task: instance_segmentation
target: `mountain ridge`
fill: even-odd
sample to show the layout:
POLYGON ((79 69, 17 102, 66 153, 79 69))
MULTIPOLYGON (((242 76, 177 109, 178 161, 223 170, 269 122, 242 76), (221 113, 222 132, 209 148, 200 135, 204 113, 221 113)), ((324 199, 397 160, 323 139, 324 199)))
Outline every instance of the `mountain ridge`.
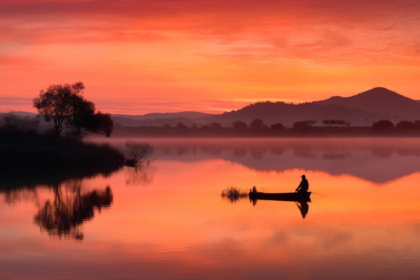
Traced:
MULTIPOLYGON (((113 114, 112 117, 116 123, 131 126, 162 126, 167 123, 174 127, 178 122, 182 122, 187 125, 200 124, 207 124, 213 122, 219 122, 225 126, 231 126, 233 121, 243 121, 249 123, 258 118, 263 120, 268 125, 279 122, 290 127, 295 122, 309 119, 318 121, 319 125, 324 119, 340 119, 349 122, 354 126, 369 126, 375 121, 382 119, 386 119, 396 122, 403 120, 412 120, 420 119, 420 101, 412 99, 383 87, 377 87, 349 97, 335 96, 322 100, 297 104, 291 104, 280 101, 274 102, 258 102, 250 104, 240 109, 220 114, 212 114, 193 111, 187 111, 168 113, 151 113, 140 115, 113 114)), ((27 116, 36 115, 33 113, 16 111, 16 115, 27 116)))

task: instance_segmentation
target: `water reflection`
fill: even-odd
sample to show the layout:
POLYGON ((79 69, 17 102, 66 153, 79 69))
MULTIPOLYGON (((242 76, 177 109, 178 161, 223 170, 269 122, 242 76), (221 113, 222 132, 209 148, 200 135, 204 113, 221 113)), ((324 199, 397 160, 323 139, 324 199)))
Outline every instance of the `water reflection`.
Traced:
POLYGON ((125 167, 126 183, 127 186, 145 186, 149 185, 153 183, 154 175, 156 171, 156 168, 152 165, 152 161, 147 160, 149 161, 142 162, 141 165, 134 167, 125 167))
POLYGON ((281 203, 294 202, 297 206, 303 219, 305 219, 309 211, 309 204, 307 203, 311 202, 311 199, 306 200, 302 200, 294 201, 290 199, 261 199, 257 198, 249 197, 251 204, 255 207, 260 199, 265 201, 269 200, 273 201, 277 203, 281 203))
POLYGON ((303 219, 305 219, 305 218, 309 211, 309 206, 308 201, 298 201, 300 202, 296 202, 296 204, 301 213, 303 219))
MULTIPOLYGON (((419 174, 413 174, 391 182, 383 183, 382 188, 372 187, 371 181, 361 180, 353 176, 333 176, 328 172, 317 172, 323 170, 346 174, 360 174, 368 178, 381 179, 384 173, 391 173, 391 178, 417 168, 418 159, 412 152, 416 145, 410 141, 388 142, 380 144, 389 148, 399 145, 389 158, 378 155, 370 145, 353 140, 354 144, 327 143, 314 140, 307 144, 311 149, 294 153, 293 143, 272 143, 248 141, 249 146, 236 140, 203 144, 198 140, 185 144, 191 145, 179 156, 177 150, 181 141, 171 140, 172 144, 156 143, 156 147, 168 145, 166 157, 161 149, 154 164, 157 170, 150 187, 144 188, 126 187, 127 174, 125 168, 107 178, 101 176, 83 180, 80 196, 87 195, 96 189, 101 194, 111 185, 113 199, 110 210, 98 215, 97 207, 93 205, 94 219, 88 219, 77 226, 85 236, 84 242, 60 242, 39 232, 39 226, 34 226, 33 219, 44 207, 48 199, 52 206, 56 199, 51 183, 17 193, 7 192, 8 205, 0 198, 0 279, 138 279, 140 274, 143 279, 349 279, 420 279, 420 246, 418 242, 420 209, 419 174), (315 204, 302 202, 260 201, 253 208, 247 199, 231 204, 220 198, 221 190, 228 186, 236 186, 247 192, 255 184, 261 192, 278 193, 293 191, 297 184, 297 178, 304 173, 310 178, 311 190, 322 195, 311 197, 315 204), (262 158, 256 160, 251 153, 251 149, 259 149, 262 158), (223 147, 203 152, 202 145, 223 147), (394 174, 392 169, 399 169, 399 162, 408 168, 394 174), (237 147, 241 154, 239 162, 233 152, 237 147), (303 166, 311 167, 304 171, 298 168, 303 166), (286 172, 260 172, 266 170, 286 172)), ((61 180, 61 195, 68 191, 75 200, 71 183, 66 187, 61 180)))
POLYGON ((50 236, 59 238, 64 237, 79 240, 83 240, 84 236, 82 228, 83 223, 94 218, 96 212, 100 213, 102 209, 110 207, 113 201, 112 189, 108 185, 104 190, 94 189, 86 189, 83 185, 83 179, 75 179, 55 183, 51 185, 39 185, 35 187, 31 187, 9 188, 0 190, 0 194, 3 194, 5 203, 11 206, 15 206, 20 203, 32 203, 38 208, 38 212, 34 216, 34 222, 42 231, 46 231, 50 236))
POLYGON ((34 223, 47 232, 50 236, 57 237, 69 237, 78 240, 82 240, 84 236, 81 226, 84 222, 92 219, 96 210, 100 213, 102 208, 111 206, 113 199, 112 191, 109 186, 102 191, 98 190, 86 191, 82 189, 82 185, 80 180, 74 180, 52 186, 54 197, 53 201, 47 200, 42 207, 34 217, 34 223))
POLYGON ((162 160, 174 160, 188 162, 215 159, 222 159, 233 163, 237 163, 257 171, 269 171, 284 172, 297 169, 325 172, 332 175, 350 175, 378 184, 384 184, 388 182, 420 171, 420 146, 415 139, 401 139, 397 141, 390 139, 264 139, 247 140, 239 139, 222 140, 218 139, 209 141, 205 139, 181 139, 176 141, 154 140, 156 157, 162 160))

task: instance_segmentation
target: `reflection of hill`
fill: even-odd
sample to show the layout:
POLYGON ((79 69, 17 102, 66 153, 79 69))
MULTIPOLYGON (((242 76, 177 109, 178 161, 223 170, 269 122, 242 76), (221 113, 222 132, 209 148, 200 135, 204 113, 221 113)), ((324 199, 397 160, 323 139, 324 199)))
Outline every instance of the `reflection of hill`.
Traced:
POLYGON ((222 159, 241 164, 249 168, 259 171, 273 171, 282 172, 293 169, 300 169, 326 172, 332 175, 350 175, 380 184, 420 171, 420 149, 415 140, 405 139, 400 140, 392 139, 332 139, 287 139, 270 140, 193 140, 184 140, 174 143, 156 142, 156 159, 191 161, 213 159, 222 159))

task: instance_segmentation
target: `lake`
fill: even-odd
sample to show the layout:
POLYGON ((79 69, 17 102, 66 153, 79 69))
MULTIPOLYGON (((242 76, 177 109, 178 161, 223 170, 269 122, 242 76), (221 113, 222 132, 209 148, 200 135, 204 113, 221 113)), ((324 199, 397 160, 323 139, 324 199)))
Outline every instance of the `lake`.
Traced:
MULTIPOLYGON (((155 145, 154 160, 139 171, 126 167, 106 177, 102 176, 61 181, 45 185, 34 184, 30 179, 19 187, 10 188, 3 182, 0 192, 0 279, 275 279, 420 279, 420 143, 418 139, 141 139, 155 145), (254 186, 265 192, 293 192, 298 185, 302 174, 306 175, 313 193, 305 215, 301 212, 299 203, 278 201, 257 201, 253 203, 246 197, 234 202, 221 198, 222 191, 233 186, 246 192, 254 186)), ((126 139, 95 139, 96 143, 106 141, 123 150, 126 139)))

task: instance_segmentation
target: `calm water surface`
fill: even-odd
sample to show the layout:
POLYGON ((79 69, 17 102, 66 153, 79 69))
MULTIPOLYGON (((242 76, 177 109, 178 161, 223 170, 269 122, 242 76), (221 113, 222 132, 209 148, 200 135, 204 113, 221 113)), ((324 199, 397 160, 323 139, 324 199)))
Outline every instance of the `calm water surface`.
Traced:
MULTIPOLYGON (((168 140, 148 139, 155 147, 154 161, 140 171, 124 168, 108 176, 60 181, 45 185, 25 184, 25 177, 19 184, 0 181, 0 279, 281 279, 420 279, 420 142, 416 139, 316 139, 296 140, 174 139, 168 140), (221 192, 232 185, 246 191, 255 185, 259 190, 267 192, 294 192, 302 174, 306 174, 313 192, 305 220, 295 202, 259 201, 254 205, 246 198, 233 203, 221 198, 221 192)), ((126 139, 107 140, 121 149, 126 139)))

